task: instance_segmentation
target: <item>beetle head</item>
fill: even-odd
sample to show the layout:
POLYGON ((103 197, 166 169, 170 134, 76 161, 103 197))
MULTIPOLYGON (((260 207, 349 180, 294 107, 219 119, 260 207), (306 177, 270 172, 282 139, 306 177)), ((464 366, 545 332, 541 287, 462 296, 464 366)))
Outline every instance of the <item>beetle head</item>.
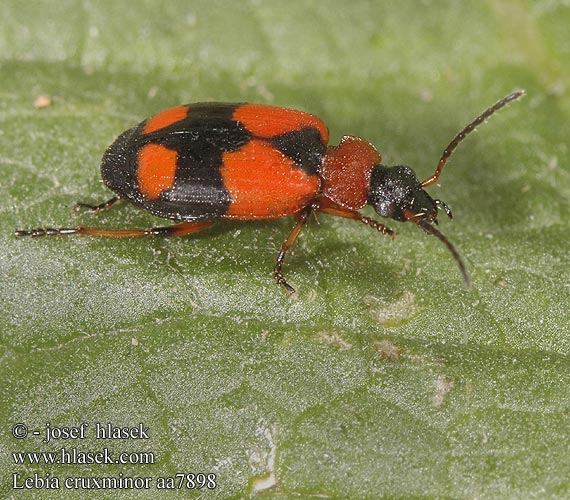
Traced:
POLYGON ((460 269, 467 287, 470 287, 470 280, 463 262, 456 249, 447 238, 435 227, 437 223, 438 209, 442 208, 450 219, 452 214, 448 206, 440 200, 434 199, 427 193, 411 168, 406 166, 387 167, 383 165, 376 165, 372 173, 368 195, 368 204, 372 205, 376 212, 383 217, 391 218, 400 221, 410 221, 417 225, 443 242, 452 254, 460 269))
POLYGON ((443 208, 448 216, 452 219, 452 213, 448 206, 440 200, 435 200, 423 189, 422 185, 411 168, 406 166, 387 167, 382 165, 376 165, 372 173, 368 197, 368 202, 376 211, 381 216, 401 221, 411 221, 417 224, 421 221, 428 223, 433 223, 437 224, 438 208, 443 208))
POLYGON ((512 93, 501 99, 482 113, 458 133, 444 150, 433 175, 420 182, 411 168, 404 166, 387 167, 379 164, 374 166, 372 173, 368 194, 368 204, 372 205, 379 215, 401 221, 409 221, 414 223, 443 242, 454 257, 462 273, 466 285, 470 288, 470 281, 464 263, 452 243, 434 226, 437 222, 438 208, 444 209, 449 218, 452 218, 451 209, 441 200, 434 200, 423 188, 434 184, 438 179, 448 159, 459 144, 484 121, 501 108, 524 95, 524 91, 520 90, 512 93))

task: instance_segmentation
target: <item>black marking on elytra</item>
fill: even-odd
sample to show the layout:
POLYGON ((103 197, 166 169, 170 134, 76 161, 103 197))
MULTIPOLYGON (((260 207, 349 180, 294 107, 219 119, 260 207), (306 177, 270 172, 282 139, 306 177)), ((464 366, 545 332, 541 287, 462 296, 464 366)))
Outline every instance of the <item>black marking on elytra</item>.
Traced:
POLYGON ((288 157, 294 160, 296 165, 309 175, 315 175, 319 173, 326 151, 327 145, 323 143, 322 137, 318 129, 311 127, 303 127, 303 128, 272 137, 268 141, 275 147, 288 157))
POLYGON ((231 200, 229 194, 225 188, 220 171, 223 153, 238 150, 251 140, 251 133, 233 119, 232 116, 238 104, 221 104, 201 103, 191 106, 186 117, 168 126, 147 134, 142 134, 146 121, 120 136, 108 150, 103 159, 102 172, 108 186, 120 195, 162 217, 186 221, 214 219, 226 213, 231 200), (163 192, 157 200, 148 200, 137 190, 137 155, 141 148, 150 143, 159 144, 177 152, 177 164, 174 188, 163 192))
POLYGON ((176 213, 178 220, 202 220, 215 218, 225 214, 231 202, 231 198, 224 185, 220 169, 222 165, 222 154, 228 152, 237 151, 251 140, 251 133, 231 117, 237 105, 212 105, 207 103, 191 107, 186 118, 166 128, 170 132, 153 138, 152 142, 156 142, 176 151, 178 156, 176 178, 174 187, 162 193, 157 203, 161 209, 176 213))

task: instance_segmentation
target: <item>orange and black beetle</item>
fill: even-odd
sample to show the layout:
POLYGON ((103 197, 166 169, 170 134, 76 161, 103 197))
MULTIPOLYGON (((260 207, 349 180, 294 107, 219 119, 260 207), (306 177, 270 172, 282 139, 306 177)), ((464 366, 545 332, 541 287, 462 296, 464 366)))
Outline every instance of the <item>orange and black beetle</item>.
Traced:
POLYGON ((172 226, 140 230, 136 229, 114 230, 86 227, 53 229, 47 228, 16 231, 15 236, 43 236, 74 234, 113 237, 184 235, 200 231, 220 219, 250 220, 279 218, 294 215, 296 224, 282 245, 274 270, 275 281, 289 292, 295 292, 282 275, 283 261, 313 211, 351 219, 364 223, 384 234, 394 237, 396 233, 382 224, 359 213, 360 209, 369 204, 383 217, 412 222, 441 240, 454 255, 468 287, 469 279, 464 263, 448 239, 436 228, 438 208, 443 208, 450 218, 452 213, 445 203, 433 199, 423 188, 436 182, 448 157, 463 138, 497 110, 524 94, 519 90, 498 101, 457 134, 444 151, 434 174, 421 183, 411 168, 404 166, 387 167, 381 164, 381 158, 374 146, 359 138, 346 135, 338 146, 328 146, 328 129, 320 119, 304 112, 266 105, 214 103, 201 103, 175 107, 161 112, 120 135, 103 156, 101 170, 104 183, 118 195, 101 205, 75 205, 94 211, 106 210, 123 198, 158 216, 181 222, 172 226))

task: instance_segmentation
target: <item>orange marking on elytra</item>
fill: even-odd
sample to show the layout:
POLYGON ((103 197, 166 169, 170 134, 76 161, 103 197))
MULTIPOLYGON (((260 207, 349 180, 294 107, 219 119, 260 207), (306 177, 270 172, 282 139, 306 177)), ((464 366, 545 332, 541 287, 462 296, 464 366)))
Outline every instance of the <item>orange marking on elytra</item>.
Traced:
POLYGON ((185 118, 188 113, 188 106, 179 106, 177 107, 173 107, 161 112, 147 120, 143 130, 143 134, 151 133, 169 126, 185 118))
POLYGON ((229 192, 231 200, 226 217, 237 219, 263 219, 280 217, 295 214, 314 199, 318 191, 320 182, 317 175, 309 175, 295 165, 294 161, 283 154, 269 143, 262 140, 252 140, 237 151, 224 153, 221 172, 225 188, 229 192))
POLYGON ((177 161, 177 152, 159 144, 154 143, 150 143, 141 148, 138 153, 138 164, 137 175, 138 189, 147 199, 152 200, 157 199, 162 191, 172 188, 175 180, 177 161))
POLYGON ((254 135, 258 137, 269 138, 286 133, 308 127, 312 127, 318 130, 322 138, 322 143, 327 144, 329 139, 329 131, 325 124, 317 117, 311 114, 300 111, 272 106, 256 104, 244 104, 237 107, 233 114, 232 119, 238 121, 243 125, 254 135))

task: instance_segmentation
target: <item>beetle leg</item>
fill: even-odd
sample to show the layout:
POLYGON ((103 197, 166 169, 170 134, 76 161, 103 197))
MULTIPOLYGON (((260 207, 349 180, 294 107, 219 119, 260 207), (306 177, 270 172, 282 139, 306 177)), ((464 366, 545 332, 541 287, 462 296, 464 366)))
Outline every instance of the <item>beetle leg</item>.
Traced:
POLYGON ((296 215, 296 223, 286 239, 283 243, 276 261, 273 274, 278 286, 283 286, 289 294, 293 294, 296 290, 290 285, 289 285, 283 276, 282 271, 283 262, 287 253, 295 243, 303 227, 307 221, 313 209, 313 205, 309 205, 296 215))
POLYGON ((315 208, 318 212, 322 212, 331 215, 351 219, 363 223, 385 235, 389 235, 393 240, 398 233, 377 221, 369 217, 363 215, 357 211, 351 210, 343 207, 335 203, 330 199, 323 197, 318 200, 315 208))
POLYGON ((95 213, 108 209, 117 204, 121 201, 121 198, 117 196, 112 198, 107 201, 97 205, 93 205, 79 202, 75 202, 72 207, 73 211, 77 212, 82 209, 95 213))
POLYGON ((158 227, 147 229, 108 229, 87 227, 67 228, 40 228, 28 230, 18 230, 13 234, 17 237, 24 236, 38 237, 43 236, 64 236, 72 234, 102 237, 124 238, 129 237, 152 236, 182 236, 194 233, 200 231, 213 224, 212 222, 186 222, 164 227, 158 227))

